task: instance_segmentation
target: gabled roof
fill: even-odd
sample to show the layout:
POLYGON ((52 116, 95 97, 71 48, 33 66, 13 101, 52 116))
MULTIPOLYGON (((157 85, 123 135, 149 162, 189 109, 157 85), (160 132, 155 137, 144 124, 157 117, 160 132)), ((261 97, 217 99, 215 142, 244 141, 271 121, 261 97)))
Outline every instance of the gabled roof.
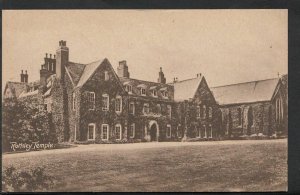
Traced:
POLYGON ((123 77, 119 77, 120 80, 123 85, 130 84, 132 87, 132 94, 129 95, 140 96, 141 96, 140 92, 139 87, 142 86, 146 88, 146 96, 144 96, 142 97, 156 98, 164 100, 173 100, 174 88, 172 85, 154 82, 141 80, 131 78, 123 77), (152 97, 151 93, 151 89, 153 89, 155 87, 158 91, 163 88, 167 90, 168 92, 168 99, 163 97, 162 94, 158 93, 157 96, 158 97, 152 97))
POLYGON ((203 76, 199 76, 199 77, 194 78, 181 81, 176 81, 178 82, 173 83, 174 89, 174 100, 176 101, 180 101, 189 100, 190 98, 194 98, 194 97, 199 86, 202 80, 203 76))
POLYGON ((265 101, 270 101, 277 85, 279 80, 278 78, 274 78, 272 79, 268 79, 264 80, 254 81, 242 83, 227 85, 223 86, 213 87, 211 89, 218 104, 222 105, 235 104, 247 103, 265 101))
POLYGON ((31 96, 38 95, 38 90, 34 90, 34 91, 27 92, 23 91, 20 95, 19 98, 21 98, 31 96))
POLYGON ((26 83, 18 82, 14 82, 8 81, 6 84, 4 92, 5 94, 6 89, 9 88, 10 88, 10 89, 15 96, 15 97, 19 97, 20 94, 27 89, 28 84, 26 83))
POLYGON ((100 65, 104 60, 105 59, 101 59, 86 65, 85 66, 82 73, 80 78, 77 84, 77 87, 82 86, 93 74, 100 65))
POLYGON ((77 84, 78 83, 81 76, 86 65, 78 63, 71 62, 70 61, 66 67, 69 74, 71 78, 71 79, 76 86, 77 84))

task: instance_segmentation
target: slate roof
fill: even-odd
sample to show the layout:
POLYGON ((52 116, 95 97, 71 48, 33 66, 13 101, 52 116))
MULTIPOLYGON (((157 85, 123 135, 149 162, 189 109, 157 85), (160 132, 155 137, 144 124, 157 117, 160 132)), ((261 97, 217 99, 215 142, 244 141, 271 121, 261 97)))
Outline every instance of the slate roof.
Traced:
POLYGON ((82 74, 86 65, 78 63, 71 62, 70 61, 66 67, 73 82, 77 85, 77 84, 79 81, 80 77, 82 74))
POLYGON ((279 78, 274 78, 272 79, 268 79, 264 80, 254 81, 242 83, 228 85, 215 87, 212 87, 211 90, 217 102, 221 105, 237 104, 264 101, 270 101, 277 85, 279 80, 279 78))
POLYGON ((179 81, 176 81, 178 82, 172 84, 174 87, 174 100, 176 101, 180 101, 189 100, 190 98, 194 98, 196 92, 201 81, 203 77, 204 76, 200 76, 195 78, 179 81))
POLYGON ((119 77, 121 84, 122 82, 123 87, 127 84, 128 84, 132 86, 132 94, 130 94, 128 95, 139 96, 145 97, 140 94, 140 89, 138 88, 142 86, 146 88, 146 97, 152 98, 166 100, 173 100, 174 98, 174 88, 172 85, 154 82, 141 80, 131 78, 123 77, 119 77), (162 89, 166 89, 168 92, 168 98, 163 97, 160 91, 162 89), (151 93, 151 89, 154 89, 154 86, 157 91, 157 97, 153 97, 151 93))
POLYGON ((86 82, 93 74, 99 66, 105 59, 102 59, 88 64, 84 64, 74 63, 73 62, 69 63, 66 67, 68 72, 71 77, 72 82, 74 83, 76 87, 82 86, 82 85, 86 83, 86 82))
POLYGON ((23 91, 20 95, 19 98, 31 96, 36 95, 38 94, 38 90, 34 90, 34 91, 27 92, 23 91))
POLYGON ((6 89, 6 88, 10 88, 12 92, 13 94, 14 92, 15 97, 19 97, 22 92, 27 89, 28 84, 26 83, 18 82, 14 82, 8 81, 6 84, 5 91, 6 89))

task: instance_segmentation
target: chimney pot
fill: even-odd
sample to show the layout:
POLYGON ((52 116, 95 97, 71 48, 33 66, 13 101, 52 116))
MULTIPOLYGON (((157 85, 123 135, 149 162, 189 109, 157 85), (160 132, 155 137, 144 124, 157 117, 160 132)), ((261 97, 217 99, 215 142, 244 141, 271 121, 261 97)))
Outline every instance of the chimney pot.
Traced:
POLYGON ((54 55, 53 57, 55 60, 56 55, 54 55))
POLYGON ((50 54, 50 58, 52 58, 52 54, 50 54))
POLYGON ((46 59, 48 57, 48 53, 46 53, 46 59))
POLYGON ((21 70, 21 74, 23 74, 23 70, 21 70))
POLYGON ((25 74, 27 74, 27 70, 25 70, 25 74))

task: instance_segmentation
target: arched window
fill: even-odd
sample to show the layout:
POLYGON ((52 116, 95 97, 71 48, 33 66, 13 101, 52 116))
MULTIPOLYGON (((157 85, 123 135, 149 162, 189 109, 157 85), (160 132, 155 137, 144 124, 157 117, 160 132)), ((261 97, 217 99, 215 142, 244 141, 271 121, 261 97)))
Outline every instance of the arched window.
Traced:
POLYGON ((109 75, 108 71, 105 71, 104 73, 105 77, 105 81, 109 80, 109 75))
POLYGON ((207 106, 203 105, 203 115, 202 115, 205 120, 206 117, 206 107, 207 106))
POLYGON ((241 108, 239 108, 237 109, 238 113, 238 125, 240 126, 242 123, 242 112, 241 108))
POLYGON ((247 118, 248 120, 247 130, 247 134, 250 135, 251 133, 251 128, 253 124, 253 110, 251 106, 250 106, 248 110, 247 118))
POLYGON ((212 118, 212 107, 209 107, 209 118, 212 118))

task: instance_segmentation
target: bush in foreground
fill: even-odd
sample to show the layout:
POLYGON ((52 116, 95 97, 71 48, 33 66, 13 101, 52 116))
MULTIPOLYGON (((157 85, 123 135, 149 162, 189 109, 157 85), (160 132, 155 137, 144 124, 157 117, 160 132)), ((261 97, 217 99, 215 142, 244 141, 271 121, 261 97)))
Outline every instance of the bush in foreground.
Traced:
POLYGON ((32 169, 29 171, 20 171, 16 170, 16 168, 12 166, 11 166, 7 168, 2 172, 2 191, 9 192, 27 192, 40 191, 44 191, 48 190, 53 187, 54 183, 53 181, 53 177, 46 174, 45 173, 44 168, 39 167, 32 169))

